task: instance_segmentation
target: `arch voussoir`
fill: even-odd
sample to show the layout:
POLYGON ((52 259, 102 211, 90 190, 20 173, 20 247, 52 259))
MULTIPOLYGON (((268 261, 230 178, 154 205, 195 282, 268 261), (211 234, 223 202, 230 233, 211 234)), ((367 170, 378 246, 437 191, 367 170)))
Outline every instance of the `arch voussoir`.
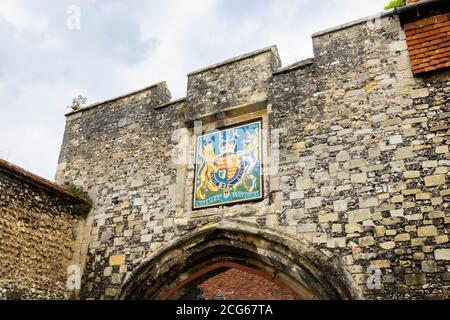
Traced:
POLYGON ((352 283, 346 271, 340 264, 299 240, 272 232, 249 228, 242 229, 230 227, 226 228, 213 227, 201 230, 185 236, 178 241, 160 250, 145 260, 125 281, 117 298, 122 299, 167 299, 181 297, 179 290, 190 283, 194 284, 204 278, 206 271, 214 275, 214 270, 234 265, 254 270, 264 275, 271 280, 290 289, 298 299, 350 299, 359 297, 359 293, 352 283))

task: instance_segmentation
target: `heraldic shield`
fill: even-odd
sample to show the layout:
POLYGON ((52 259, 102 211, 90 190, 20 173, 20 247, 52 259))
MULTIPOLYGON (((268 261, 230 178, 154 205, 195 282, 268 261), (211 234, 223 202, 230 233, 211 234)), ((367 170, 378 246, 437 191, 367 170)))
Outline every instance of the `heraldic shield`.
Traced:
POLYGON ((262 199, 263 194, 262 167, 262 131, 261 120, 216 131, 198 137, 196 148, 196 158, 194 200, 193 208, 195 209, 232 204, 240 202, 262 199))

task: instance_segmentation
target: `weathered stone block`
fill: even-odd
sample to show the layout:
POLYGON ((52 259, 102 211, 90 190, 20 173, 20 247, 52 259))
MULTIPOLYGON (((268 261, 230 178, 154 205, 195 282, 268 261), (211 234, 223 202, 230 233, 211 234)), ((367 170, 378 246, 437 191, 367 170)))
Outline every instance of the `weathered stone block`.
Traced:
POLYGON ((336 156, 336 161, 341 162, 345 162, 350 160, 350 156, 348 152, 344 150, 345 151, 340 151, 336 156))
POLYGON ((308 209, 317 208, 321 206, 322 204, 322 198, 320 197, 317 197, 313 198, 309 198, 305 199, 305 208, 308 209))
POLYGON ((435 259, 438 260, 450 260, 450 249, 437 249, 434 251, 435 259))
POLYGON ((125 262, 125 255, 116 255, 114 256, 110 256, 109 260, 109 264, 110 266, 114 266, 123 265, 125 262))
POLYGON ((342 237, 338 238, 329 238, 327 242, 327 247, 330 248, 345 248, 346 246, 346 238, 342 237))
POLYGON ((371 263, 371 265, 379 268, 382 269, 390 268, 391 266, 391 264, 389 260, 373 260, 371 263))
POLYGON ((395 236, 395 242, 403 242, 410 241, 410 235, 407 233, 403 233, 401 234, 397 234, 399 235, 395 236))
POLYGON ((332 213, 328 214, 319 214, 319 223, 333 222, 338 221, 338 213, 332 213))
POLYGON ((399 209, 395 210, 391 210, 390 213, 392 217, 403 217, 404 215, 404 210, 402 209, 399 209))
POLYGON ((425 226, 423 227, 419 227, 418 230, 418 236, 421 237, 425 237, 436 236, 438 233, 437 228, 434 226, 425 226))
POLYGON ((360 209, 358 210, 354 210, 349 212, 348 215, 348 221, 351 223, 355 223, 370 219, 371 215, 371 213, 369 209, 360 209))
POLYGON ((421 264, 421 268, 423 272, 428 273, 432 273, 437 272, 437 266, 435 261, 422 261, 421 264))
POLYGON ((347 201, 345 200, 337 200, 333 202, 333 206, 335 211, 338 212, 343 212, 347 211, 348 206, 347 205, 347 201))
POLYGON ((406 274, 405 277, 405 281, 407 285, 422 285, 426 283, 427 282, 426 275, 423 273, 419 273, 421 274, 406 274))
POLYGON ((398 160, 402 160, 414 157, 415 154, 413 150, 413 147, 402 147, 404 148, 399 148, 395 153, 395 159, 398 160))
POLYGON ((403 142, 403 137, 400 135, 394 135, 396 136, 391 136, 389 139, 389 143, 393 145, 400 144, 403 142))
POLYGON ((363 237, 359 239, 359 246, 364 247, 372 246, 375 245, 375 241, 373 237, 369 236, 367 237, 363 237))
POLYGON ((448 235, 439 235, 441 236, 436 236, 435 239, 436 244, 443 244, 449 242, 449 238, 448 235))
POLYGON ((390 241, 388 242, 380 243, 380 248, 384 249, 385 250, 391 250, 395 248, 395 243, 394 241, 390 241))
POLYGON ((306 233, 315 232, 316 228, 316 224, 310 223, 303 223, 298 225, 297 229, 299 233, 306 233))
POLYGON ((359 184, 366 183, 367 181, 367 175, 364 171, 364 173, 352 174, 351 177, 351 182, 355 184, 359 184))
POLYGON ((436 147, 436 153, 439 154, 444 154, 449 152, 449 147, 446 145, 442 146, 440 146, 436 147))
POLYGON ((436 175, 432 176, 429 176, 424 178, 425 182, 425 185, 429 187, 442 185, 445 184, 445 176, 443 175, 436 175))
POLYGON ((363 198, 359 198, 359 207, 361 208, 365 208, 376 207, 379 205, 379 201, 378 198, 374 197, 361 197, 363 198))
POLYGON ((429 92, 428 88, 422 88, 420 89, 412 90, 411 93, 411 98, 413 99, 424 98, 429 96, 429 92))
POLYGON ((407 171, 403 173, 405 174, 404 175, 405 179, 410 179, 419 178, 421 174, 420 175, 420 171, 407 171))

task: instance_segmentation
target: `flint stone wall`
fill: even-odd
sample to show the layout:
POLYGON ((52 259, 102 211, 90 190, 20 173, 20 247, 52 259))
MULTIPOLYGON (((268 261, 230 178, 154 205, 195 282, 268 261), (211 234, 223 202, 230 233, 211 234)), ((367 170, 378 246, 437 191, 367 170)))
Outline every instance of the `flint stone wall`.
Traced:
POLYGON ((397 17, 393 13, 382 16, 378 24, 368 23, 364 20, 313 36, 315 57, 281 69, 276 49, 272 47, 189 74, 186 98, 170 103, 170 95, 162 84, 139 93, 104 103, 68 115, 65 135, 59 162, 57 181, 71 180, 87 189, 95 203, 88 222, 90 228, 82 297, 110 299, 117 295, 126 277, 147 257, 168 243, 203 226, 235 223, 245 229, 248 224, 303 239, 326 256, 337 257, 365 299, 449 298, 450 294, 449 189, 449 106, 450 80, 448 71, 425 78, 414 78, 410 67, 405 36, 397 17), (173 162, 174 155, 192 156, 195 144, 193 122, 200 119, 206 128, 216 128, 262 115, 270 129, 266 150, 272 174, 265 177, 265 199, 259 202, 192 211, 193 165, 190 161, 173 162), (367 286, 371 266, 381 271, 381 285, 373 290, 367 286))
POLYGON ((51 184, 44 180, 44 185, 28 178, 4 161, 0 161, 0 300, 7 299, 64 299, 71 298, 67 285, 69 265, 80 265, 80 248, 81 238, 80 227, 83 220, 74 214, 73 206, 84 202, 66 193, 56 186, 47 187, 51 184))

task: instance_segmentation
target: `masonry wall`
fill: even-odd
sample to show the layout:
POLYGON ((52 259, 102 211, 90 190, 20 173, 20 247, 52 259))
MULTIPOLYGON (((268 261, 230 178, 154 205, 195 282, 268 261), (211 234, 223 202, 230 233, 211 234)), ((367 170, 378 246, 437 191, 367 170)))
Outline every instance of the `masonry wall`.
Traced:
POLYGON ((24 179, 20 174, 14 173, 4 167, 2 162, 0 168, 0 299, 65 299, 70 297, 67 285, 68 275, 68 267, 79 259, 78 250, 78 228, 82 220, 73 215, 73 205, 80 202, 61 195, 24 179))
POLYGON ((244 228, 248 224, 304 239, 326 256, 336 256, 366 299, 449 298, 450 281, 449 208, 449 111, 448 95, 450 91, 449 73, 442 73, 426 78, 416 78, 412 75, 404 33, 396 16, 388 13, 376 24, 363 21, 313 36, 315 58, 281 69, 275 48, 270 48, 190 74, 186 99, 167 104, 169 97, 163 90, 151 89, 133 96, 112 101, 68 115, 65 135, 57 177, 58 181, 71 180, 87 189, 95 204, 89 220, 91 225, 82 297, 110 299, 117 295, 124 280, 144 259, 170 241, 200 227, 220 223, 238 223, 244 228), (279 151, 279 162, 267 164, 276 171, 265 177, 265 199, 259 202, 196 211, 192 211, 193 165, 189 161, 195 146, 193 120, 201 120, 204 128, 216 128, 246 120, 263 116, 266 127, 279 136, 279 150, 269 138, 266 158, 276 159, 274 151, 279 151), (369 266, 381 268, 381 288, 368 290, 369 266), (174 154, 183 154, 186 161, 172 162, 174 154))
POLYGON ((411 72, 404 35, 395 17, 383 18, 382 28, 373 30, 363 23, 336 33, 320 35, 313 38, 317 64, 275 75, 271 87, 274 115, 274 128, 284 128, 280 145, 285 156, 280 176, 282 211, 282 223, 316 246, 342 256, 354 278, 368 298, 386 297, 400 299, 449 297, 448 249, 449 213, 449 191, 448 110, 449 75, 444 73, 430 78, 414 78, 411 72), (367 268, 371 264, 382 269, 382 290, 367 290, 367 268))

